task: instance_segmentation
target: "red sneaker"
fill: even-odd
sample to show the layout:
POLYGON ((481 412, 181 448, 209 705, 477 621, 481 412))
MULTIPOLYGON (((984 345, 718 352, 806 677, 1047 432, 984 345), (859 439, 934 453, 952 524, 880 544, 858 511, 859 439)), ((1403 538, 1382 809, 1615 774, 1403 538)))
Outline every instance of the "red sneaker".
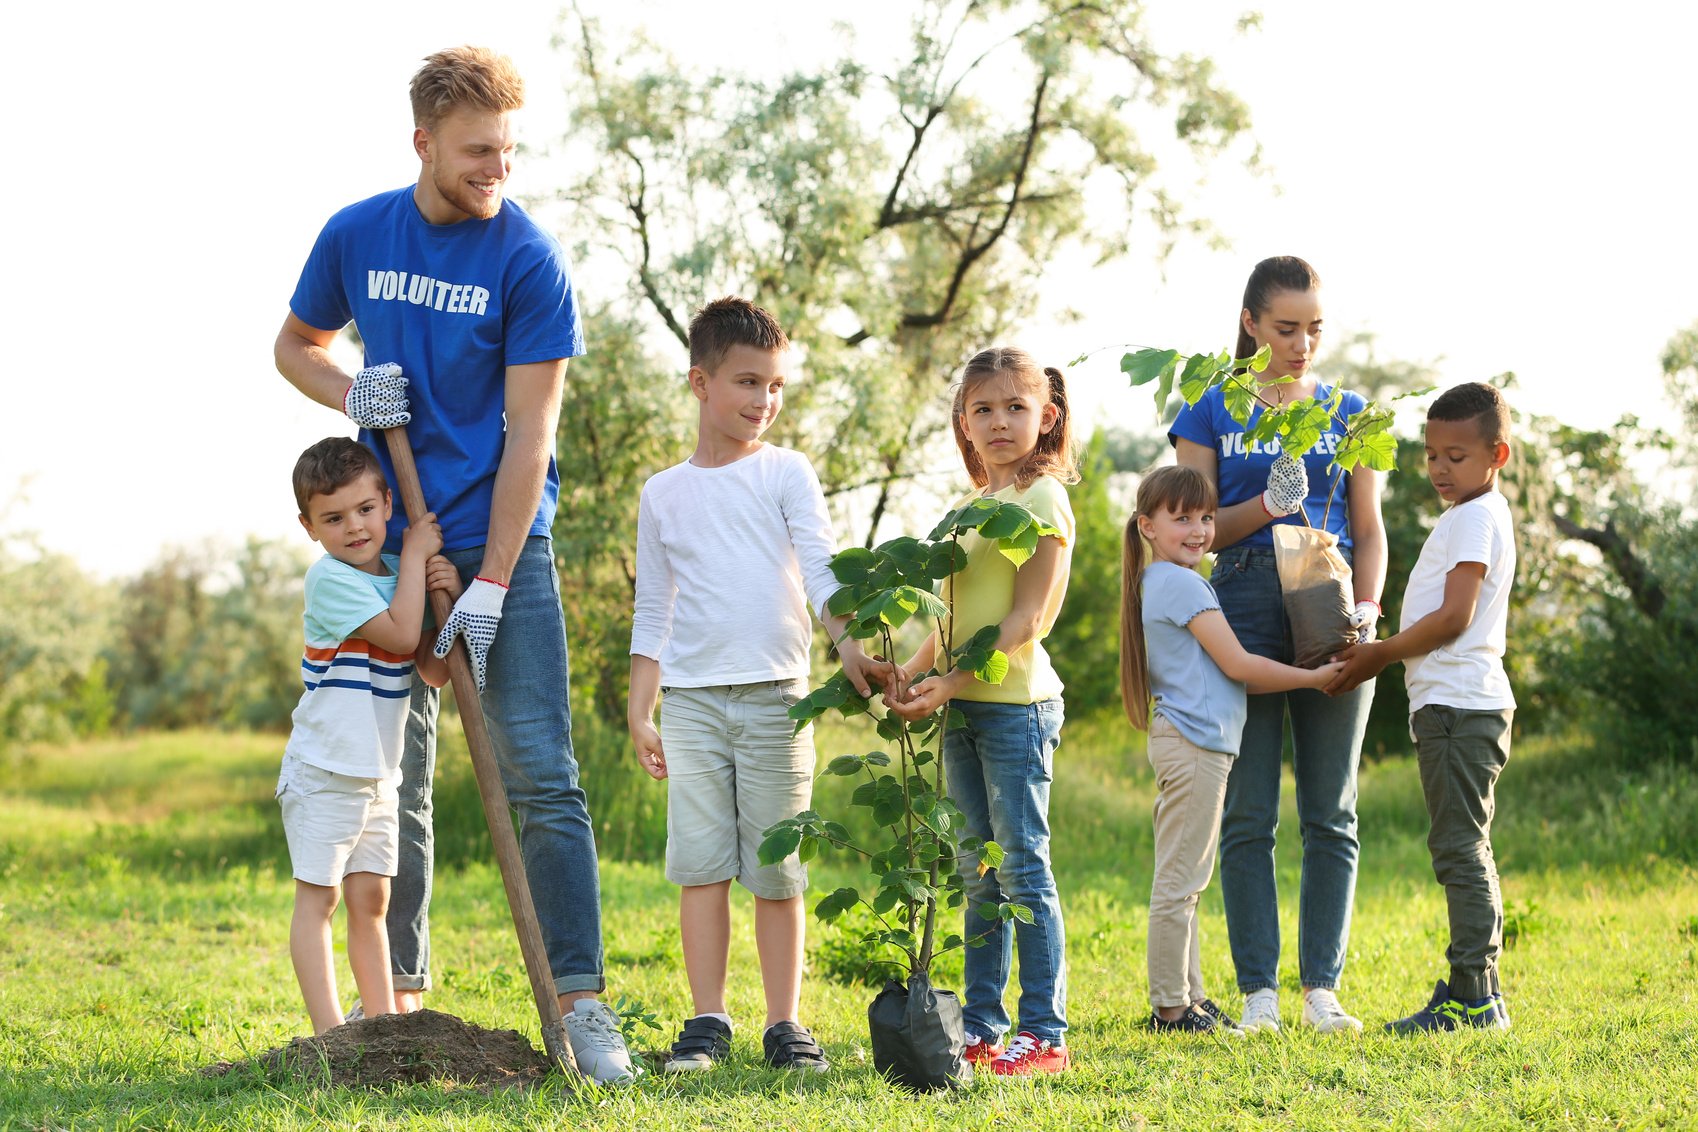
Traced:
POLYGON ((975 1066, 985 1066, 1004 1054, 1004 1047, 991 1041, 983 1039, 970 1040, 964 1051, 964 1059, 975 1066))
POLYGON ((1048 1041, 1040 1042, 1031 1033, 1022 1031, 991 1064, 992 1073, 999 1075, 1027 1075, 1035 1073, 1057 1073, 1067 1069, 1070 1063, 1069 1048, 1052 1046, 1048 1041))

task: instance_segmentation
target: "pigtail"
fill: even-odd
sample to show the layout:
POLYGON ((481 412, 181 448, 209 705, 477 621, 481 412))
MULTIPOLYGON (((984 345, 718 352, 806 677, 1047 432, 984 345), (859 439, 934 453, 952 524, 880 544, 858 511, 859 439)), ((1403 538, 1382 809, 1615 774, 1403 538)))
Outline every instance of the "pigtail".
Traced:
POLYGON ((1045 367, 1042 372, 1046 380, 1045 386, 1050 404, 1056 407, 1058 417, 1050 430, 1040 435, 1035 448, 1017 475, 1018 486, 1024 491, 1038 477, 1047 475, 1064 484, 1075 484, 1080 479, 1072 433, 1072 418, 1068 401, 1065 379, 1061 371, 1054 367, 1045 367))
POLYGON ((1132 726, 1141 731, 1148 731, 1150 718, 1150 686, 1146 640, 1143 627, 1141 586, 1145 563, 1142 538, 1135 513, 1126 523, 1124 533, 1120 627, 1120 681, 1124 708, 1132 726))

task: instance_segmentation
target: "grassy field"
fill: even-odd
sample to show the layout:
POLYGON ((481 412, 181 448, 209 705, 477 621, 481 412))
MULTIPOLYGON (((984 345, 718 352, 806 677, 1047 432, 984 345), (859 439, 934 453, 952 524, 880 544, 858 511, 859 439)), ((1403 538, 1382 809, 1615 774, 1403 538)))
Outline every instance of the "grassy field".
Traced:
MULTIPOLYGON (((870 1068, 863 1011, 872 991, 828 980, 820 950, 804 1005, 836 1068, 805 1081, 758 1068, 759 989, 747 904, 736 905, 733 1012, 742 1025, 732 1066, 684 1081, 650 1078, 634 1090, 601 1091, 557 1078, 529 1094, 422 1085, 377 1094, 318 1088, 255 1076, 203 1079, 197 1067, 269 1049, 306 1030, 285 947, 292 883, 271 789, 281 745, 275 737, 202 733, 146 736, 46 750, 0 768, 0 1128, 635 1128, 1185 1128, 1698 1127, 1698 774, 1670 768, 1627 780, 1574 743, 1524 742, 1501 782, 1498 848, 1515 941, 1503 964, 1514 1032, 1401 1041, 1378 1034, 1378 1024, 1422 1004, 1442 969, 1444 907, 1425 860, 1423 815, 1414 763, 1395 759, 1366 768, 1362 781, 1363 866, 1343 1001, 1370 1024, 1363 1038, 1322 1038, 1300 1032, 1230 1044, 1207 1039, 1155 1040, 1145 1030, 1144 921, 1150 858, 1150 771, 1122 723, 1069 723, 1058 765, 1055 854, 1070 936, 1073 1072, 1040 1081, 989 1079, 955 1096, 912 1098, 887 1087, 870 1068)), ((485 1026, 537 1030, 496 872, 477 853, 475 800, 461 758, 445 750, 439 805, 447 831, 433 914, 438 983, 430 1005, 485 1026)), ((643 1031, 639 1046, 664 1046, 690 1005, 675 943, 674 892, 654 865, 605 863, 603 876, 609 985, 659 1016, 667 1032, 643 1031)), ((1205 967, 1217 998, 1236 1008, 1217 890, 1205 895, 1205 967)), ((1282 892, 1296 895, 1294 823, 1289 812, 1281 833, 1282 892)), ((821 755, 868 749, 863 733, 826 732, 821 755)), ((848 866, 836 861, 816 870, 816 887, 828 891, 848 866)), ((1299 1009, 1292 965, 1281 996, 1288 1019, 1299 1009)), ((959 961, 941 979, 958 986, 959 961)))

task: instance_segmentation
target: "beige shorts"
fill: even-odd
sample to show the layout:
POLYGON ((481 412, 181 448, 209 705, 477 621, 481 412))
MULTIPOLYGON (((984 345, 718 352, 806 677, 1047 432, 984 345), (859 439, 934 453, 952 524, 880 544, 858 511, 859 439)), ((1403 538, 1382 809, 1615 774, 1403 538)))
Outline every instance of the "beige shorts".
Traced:
POLYGON ((782 900, 801 895, 807 888, 807 870, 794 853, 773 867, 760 865, 757 853, 767 827, 810 808, 815 759, 811 726, 796 734, 787 709, 808 693, 805 679, 736 685, 664 689, 659 722, 668 773, 668 836, 665 876, 673 883, 686 886, 713 884, 734 878, 761 899, 782 900))
POLYGON ((346 776, 285 756, 276 790, 295 879, 329 888, 340 884, 348 873, 363 872, 392 877, 397 873, 399 838, 397 784, 383 779, 346 776))

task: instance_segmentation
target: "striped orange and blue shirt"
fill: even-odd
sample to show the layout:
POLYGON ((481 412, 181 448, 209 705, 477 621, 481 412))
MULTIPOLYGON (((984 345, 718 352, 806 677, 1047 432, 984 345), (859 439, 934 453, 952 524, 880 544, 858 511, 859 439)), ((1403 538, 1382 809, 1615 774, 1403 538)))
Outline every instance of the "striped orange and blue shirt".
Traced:
POLYGON ((414 674, 413 656, 392 653, 354 635, 363 624, 387 610, 395 592, 400 559, 389 554, 382 557, 390 572, 385 576, 372 575, 326 555, 310 568, 306 578, 302 670, 304 693, 294 712, 287 753, 308 764, 350 776, 398 781, 403 737, 414 674))

